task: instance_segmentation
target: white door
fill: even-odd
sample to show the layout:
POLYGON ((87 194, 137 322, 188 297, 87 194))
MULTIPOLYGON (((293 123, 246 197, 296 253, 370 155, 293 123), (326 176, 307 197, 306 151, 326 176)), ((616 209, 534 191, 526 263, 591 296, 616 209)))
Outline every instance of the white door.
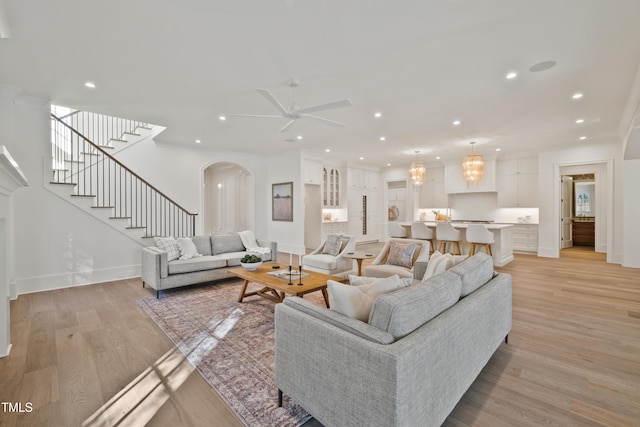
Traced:
POLYGON ((311 249, 315 249, 320 246, 321 242, 322 211, 321 204, 321 185, 306 185, 305 187, 305 210, 304 225, 305 229, 304 242, 306 248, 311 249))
POLYGON ((573 194, 573 180, 571 176, 561 176, 561 183, 561 240, 560 245, 561 249, 568 248, 573 246, 572 238, 572 234, 573 200, 572 202, 573 194))

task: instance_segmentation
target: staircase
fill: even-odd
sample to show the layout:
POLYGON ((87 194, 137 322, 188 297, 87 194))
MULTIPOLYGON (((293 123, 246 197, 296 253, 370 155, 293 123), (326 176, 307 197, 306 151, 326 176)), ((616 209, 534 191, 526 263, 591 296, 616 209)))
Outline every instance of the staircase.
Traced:
POLYGON ((112 153, 122 150, 138 139, 148 137, 153 131, 153 126, 144 123, 108 117, 86 112, 74 112, 61 118, 51 114, 52 144, 52 158, 51 179, 46 185, 51 191, 131 238, 145 245, 152 243, 150 236, 193 236, 195 231, 195 213, 190 213, 115 158, 112 153))

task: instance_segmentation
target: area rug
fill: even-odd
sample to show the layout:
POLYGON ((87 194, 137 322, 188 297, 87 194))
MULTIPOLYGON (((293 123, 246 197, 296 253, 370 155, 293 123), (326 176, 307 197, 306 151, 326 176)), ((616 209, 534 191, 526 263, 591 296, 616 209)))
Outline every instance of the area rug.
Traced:
POLYGON ((299 426, 311 417, 305 410, 285 397, 282 408, 277 407, 277 391, 274 381, 274 303, 255 296, 245 299, 243 303, 238 303, 237 299, 243 282, 239 280, 232 280, 197 287, 185 288, 161 294, 161 299, 150 296, 136 301, 145 312, 176 345, 186 357, 247 426, 299 426))

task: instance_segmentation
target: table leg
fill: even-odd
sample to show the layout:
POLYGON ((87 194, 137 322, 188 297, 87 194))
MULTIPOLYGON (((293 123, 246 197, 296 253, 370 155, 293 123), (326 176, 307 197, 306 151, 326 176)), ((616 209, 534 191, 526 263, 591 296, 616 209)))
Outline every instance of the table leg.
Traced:
POLYGON ((330 308, 329 300, 328 295, 327 289, 325 288, 321 289, 325 302, 327 308, 330 308))
POLYGON ((242 302, 243 298, 245 297, 245 293, 249 282, 248 280, 245 280, 240 292, 239 299, 238 297, 238 302, 242 302))
POLYGON ((359 258, 357 259, 356 259, 358 267, 358 276, 362 276, 362 265, 363 259, 359 258))

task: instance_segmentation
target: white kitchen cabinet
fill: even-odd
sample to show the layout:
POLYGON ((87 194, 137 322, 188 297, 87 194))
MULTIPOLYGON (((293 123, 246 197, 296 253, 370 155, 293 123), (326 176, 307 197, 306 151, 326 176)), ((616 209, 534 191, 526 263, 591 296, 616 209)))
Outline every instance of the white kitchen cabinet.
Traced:
POLYGON ((338 168, 323 167, 323 206, 328 208, 341 206, 341 174, 338 168))
POLYGON ((353 168, 348 168, 348 188, 357 190, 364 189, 374 191, 378 190, 379 173, 375 171, 353 168))
POLYGON ((537 157, 529 157, 531 158, 513 159, 500 161, 497 166, 498 178, 498 207, 538 207, 538 188, 537 157))
POLYGON ((322 166, 321 161, 307 158, 303 162, 304 168, 303 175, 305 184, 312 184, 321 185, 323 177, 322 166))
POLYGON ((448 208, 448 195, 445 191, 444 168, 440 167, 438 168, 431 168, 427 169, 426 178, 425 183, 421 186, 419 196, 419 208, 425 209, 430 208, 448 208))
POLYGON ((371 241, 376 241, 380 239, 381 216, 377 191, 361 189, 359 190, 349 190, 348 217, 348 224, 347 226, 348 234, 356 236, 356 242, 371 241))
POLYGON ((445 190, 447 194, 464 193, 489 192, 493 192, 497 191, 496 182, 496 164, 495 160, 488 160, 484 159, 484 172, 482 177, 477 184, 468 184, 464 178, 463 173, 463 169, 461 164, 449 165, 445 166, 445 190))
POLYGON ((512 234, 512 247, 513 251, 531 253, 537 253, 538 249, 538 224, 516 224, 511 228, 512 234))

